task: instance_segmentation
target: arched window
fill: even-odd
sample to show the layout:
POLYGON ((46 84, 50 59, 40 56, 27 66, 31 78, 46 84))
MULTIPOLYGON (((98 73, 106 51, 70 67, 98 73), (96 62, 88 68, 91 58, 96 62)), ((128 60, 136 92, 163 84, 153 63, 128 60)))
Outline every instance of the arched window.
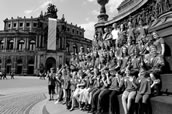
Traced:
POLYGON ((18 45, 17 49, 21 51, 24 50, 24 42, 25 44, 24 40, 20 40, 18 41, 18 45))
POLYGON ((3 49, 4 45, 4 40, 1 40, 0 43, 0 49, 3 49))
POLYGON ((14 45, 14 41, 12 40, 8 40, 7 43, 7 50, 12 50, 14 45))
POLYGON ((12 66, 11 62, 12 64, 11 59, 7 59, 6 62, 6 73, 10 73, 11 71, 11 67, 12 66))
POLYGON ((36 46, 36 44, 34 40, 30 40, 29 43, 29 49, 30 51, 34 51, 36 46))
POLYGON ((73 52, 76 53, 77 53, 77 47, 75 43, 73 46, 73 52))

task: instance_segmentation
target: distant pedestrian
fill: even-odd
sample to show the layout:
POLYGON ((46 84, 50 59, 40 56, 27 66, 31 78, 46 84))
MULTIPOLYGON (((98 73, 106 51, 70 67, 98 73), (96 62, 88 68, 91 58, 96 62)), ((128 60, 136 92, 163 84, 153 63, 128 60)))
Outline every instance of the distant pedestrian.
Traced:
POLYGON ((3 75, 3 79, 7 79, 6 74, 6 72, 4 72, 3 75))
POLYGON ((1 70, 0 73, 0 78, 1 80, 3 76, 1 70))
POLYGON ((49 101, 54 100, 55 88, 56 78, 56 74, 54 72, 54 68, 51 68, 50 71, 50 73, 47 73, 48 81, 48 89, 50 97, 49 101))
POLYGON ((11 79, 14 79, 14 72, 11 72, 10 75, 11 75, 11 79))

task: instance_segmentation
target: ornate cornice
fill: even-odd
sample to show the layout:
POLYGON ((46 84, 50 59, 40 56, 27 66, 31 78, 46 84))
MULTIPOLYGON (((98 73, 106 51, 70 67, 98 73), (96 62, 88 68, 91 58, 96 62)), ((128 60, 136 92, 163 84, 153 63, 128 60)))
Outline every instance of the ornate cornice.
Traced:
POLYGON ((106 22, 105 26, 116 22, 128 16, 134 12, 135 11, 142 7, 142 6, 148 2, 148 0, 139 0, 135 2, 132 2, 135 4, 131 5, 132 6, 128 8, 121 12, 111 20, 110 20, 107 22, 106 22))
POLYGON ((171 27, 172 25, 172 11, 168 11, 170 12, 167 12, 159 16, 159 18, 154 21, 151 26, 149 30, 149 32, 152 32, 157 30, 161 30, 165 28, 171 27))

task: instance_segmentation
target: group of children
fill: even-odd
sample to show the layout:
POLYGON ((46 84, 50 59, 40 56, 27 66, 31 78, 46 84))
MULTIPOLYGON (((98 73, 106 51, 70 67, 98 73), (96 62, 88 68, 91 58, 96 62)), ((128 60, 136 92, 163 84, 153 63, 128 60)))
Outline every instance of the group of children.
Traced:
POLYGON ((49 79, 49 88, 50 100, 54 99, 55 87, 58 97, 58 102, 65 104, 70 111, 74 110, 77 106, 81 110, 87 111, 94 114, 100 114, 106 112, 110 114, 119 114, 118 110, 119 110, 118 98, 120 97, 122 103, 123 109, 125 114, 133 114, 135 111, 135 114, 147 113, 148 109, 148 105, 147 104, 150 97, 155 96, 160 94, 160 82, 159 75, 164 65, 164 59, 163 59, 165 50, 164 45, 164 40, 155 32, 148 35, 143 32, 144 28, 140 27, 139 29, 140 33, 136 34, 130 23, 127 25, 129 26, 127 30, 123 30, 123 25, 121 25, 119 31, 114 23, 112 32, 109 28, 105 28, 104 32, 105 32, 102 36, 98 33, 95 34, 94 45, 92 49, 88 49, 85 53, 82 46, 78 54, 73 53, 69 64, 58 67, 55 74, 55 69, 52 68, 50 73, 46 75, 49 79))

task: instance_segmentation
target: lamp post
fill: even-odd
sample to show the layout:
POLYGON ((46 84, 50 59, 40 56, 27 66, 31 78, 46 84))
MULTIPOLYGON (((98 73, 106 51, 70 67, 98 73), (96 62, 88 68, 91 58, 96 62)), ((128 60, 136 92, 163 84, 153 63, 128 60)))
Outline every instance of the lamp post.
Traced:
POLYGON ((110 1, 108 0, 97 0, 97 3, 100 4, 101 8, 100 9, 100 14, 98 16, 98 22, 103 22, 108 20, 108 15, 106 14, 106 10, 105 5, 110 1))

